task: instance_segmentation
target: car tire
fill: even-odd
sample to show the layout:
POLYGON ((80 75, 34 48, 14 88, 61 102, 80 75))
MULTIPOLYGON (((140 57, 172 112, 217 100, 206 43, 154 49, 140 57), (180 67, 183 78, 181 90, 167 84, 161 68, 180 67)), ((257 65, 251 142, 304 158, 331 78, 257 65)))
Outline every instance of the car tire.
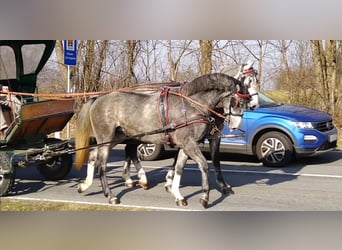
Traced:
POLYGON ((140 144, 137 149, 138 157, 142 160, 147 161, 151 161, 156 160, 162 157, 162 156, 165 152, 164 146, 161 144, 140 144))
POLYGON ((280 132, 273 131, 266 133, 259 138, 256 145, 256 154, 258 159, 262 162, 264 166, 273 167, 283 167, 289 163, 293 160, 293 148, 292 144, 290 140, 287 136, 280 132))

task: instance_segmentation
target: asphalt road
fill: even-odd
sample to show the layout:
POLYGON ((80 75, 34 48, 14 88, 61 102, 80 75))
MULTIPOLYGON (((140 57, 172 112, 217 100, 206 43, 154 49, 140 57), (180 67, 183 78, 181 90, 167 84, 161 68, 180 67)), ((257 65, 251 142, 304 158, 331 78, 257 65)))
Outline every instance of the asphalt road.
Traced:
MULTIPOLYGON (((252 157, 224 154, 221 162, 225 180, 234 187, 235 195, 223 196, 216 189, 214 171, 210 171, 211 190, 208 211, 337 211, 342 211, 342 151, 333 151, 322 155, 298 160, 285 168, 277 169, 264 167, 252 157)), ((119 206, 128 207, 141 207, 159 210, 172 210, 201 211, 205 210, 199 203, 201 192, 201 177, 197 165, 192 161, 188 161, 181 183, 181 192, 188 202, 188 207, 177 207, 171 194, 166 193, 164 189, 165 175, 172 161, 172 157, 157 161, 144 161, 143 165, 146 170, 150 185, 149 190, 144 190, 140 187, 126 188, 121 177, 123 160, 123 150, 113 150, 108 166, 108 179, 112 191, 122 200, 119 206)), ((79 182, 85 178, 85 168, 80 171, 73 169, 65 179, 57 182, 45 181, 35 167, 24 169, 18 169, 14 188, 10 198, 42 200, 51 200, 101 204, 107 205, 107 200, 103 195, 98 176, 95 178, 93 186, 83 193, 79 194, 76 188, 79 182)), ((137 177, 133 166, 133 177, 137 177)))

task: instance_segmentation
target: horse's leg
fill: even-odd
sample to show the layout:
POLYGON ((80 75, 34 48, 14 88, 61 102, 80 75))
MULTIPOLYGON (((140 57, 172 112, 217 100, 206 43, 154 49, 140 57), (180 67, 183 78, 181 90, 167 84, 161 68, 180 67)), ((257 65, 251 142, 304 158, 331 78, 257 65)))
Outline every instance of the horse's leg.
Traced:
POLYGON ((87 167, 87 174, 86 178, 84 182, 79 184, 77 188, 78 192, 81 193, 85 191, 92 185, 93 181, 95 168, 94 166, 97 154, 97 148, 94 149, 90 151, 87 167))
POLYGON ((97 158, 95 162, 95 167, 98 167, 101 183, 105 197, 108 197, 108 200, 110 204, 120 204, 119 199, 115 196, 114 196, 109 187, 106 174, 107 161, 108 159, 109 153, 112 147, 112 145, 105 145, 98 148, 98 154, 97 158))
POLYGON ((125 149, 125 162, 123 168, 123 172, 122 176, 125 181, 125 185, 130 188, 134 187, 137 184, 131 179, 130 172, 130 167, 132 158, 129 149, 131 144, 126 144, 125 149))
POLYGON ((127 179, 125 179, 126 181, 126 185, 132 182, 134 186, 135 184, 130 177, 130 164, 132 161, 136 168, 138 175, 139 181, 139 185, 145 190, 149 189, 148 188, 148 182, 145 171, 142 167, 137 155, 137 150, 138 144, 127 144, 125 148, 126 157, 126 161, 124 167, 124 173, 127 179))
POLYGON ((178 149, 178 151, 175 155, 173 163, 167 173, 166 178, 166 183, 164 187, 165 187, 166 192, 167 192, 171 193, 172 191, 171 189, 174 176, 175 171, 175 167, 177 162, 179 151, 178 149))
POLYGON ((209 199, 209 193, 210 189, 209 184, 209 170, 207 161, 197 144, 197 143, 193 141, 189 141, 184 148, 179 151, 178 158, 175 171, 175 174, 172 185, 172 193, 175 194, 177 206, 179 203, 184 204, 188 204, 181 195, 179 191, 180 180, 182 175, 185 164, 188 157, 192 158, 194 161, 198 163, 201 172, 202 178, 202 195, 200 199, 200 202, 204 208, 207 208, 209 199))
POLYGON ((181 205, 183 206, 187 206, 187 202, 183 196, 181 194, 179 189, 181 177, 184 169, 185 164, 189 156, 184 153, 183 149, 180 149, 177 156, 175 157, 175 161, 173 165, 174 169, 172 173, 173 176, 169 175, 170 169, 167 176, 167 181, 173 180, 172 181, 171 192, 175 198, 175 199, 177 206, 181 205))
POLYGON ((216 136, 212 137, 214 138, 209 139, 209 143, 211 158, 215 169, 216 181, 216 182, 219 187, 222 194, 234 194, 234 192, 232 188, 228 183, 228 186, 225 182, 222 174, 219 156, 220 137, 216 136))
MULTIPOLYGON (((184 152, 191 158, 196 162, 198 163, 200 171, 201 171, 202 179, 202 195, 200 199, 200 202, 204 208, 208 208, 209 197, 209 193, 210 189, 209 184, 209 169, 207 161, 196 142, 192 142, 192 146, 189 142, 186 146, 186 148, 184 148, 184 152)), ((176 169, 176 173, 177 175, 177 171, 176 169)))
POLYGON ((137 155, 135 155, 136 157, 132 159, 133 162, 136 168, 138 175, 139 181, 139 185, 145 190, 147 190, 149 187, 147 177, 145 171, 141 165, 140 161, 137 157, 137 155))

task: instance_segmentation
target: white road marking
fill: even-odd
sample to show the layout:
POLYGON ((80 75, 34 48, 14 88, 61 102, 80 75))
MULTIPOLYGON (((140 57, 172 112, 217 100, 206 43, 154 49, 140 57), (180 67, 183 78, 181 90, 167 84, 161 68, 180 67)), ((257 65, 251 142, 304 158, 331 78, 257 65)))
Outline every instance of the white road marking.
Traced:
MULTIPOLYGON (((270 171, 268 172, 253 170, 231 170, 221 169, 222 172, 233 173, 247 173, 256 174, 275 175, 294 176, 312 177, 329 178, 335 178, 342 179, 342 176, 340 175, 331 175, 319 174, 315 174, 295 173, 284 173, 274 172, 270 171)), ((193 167, 187 167, 184 169, 188 170, 195 171, 201 171, 197 168, 193 167)), ((143 166, 144 168, 155 169, 161 169, 166 167, 159 168, 161 167, 149 166, 143 166)), ((215 171, 212 169, 210 169, 210 171, 215 171)))

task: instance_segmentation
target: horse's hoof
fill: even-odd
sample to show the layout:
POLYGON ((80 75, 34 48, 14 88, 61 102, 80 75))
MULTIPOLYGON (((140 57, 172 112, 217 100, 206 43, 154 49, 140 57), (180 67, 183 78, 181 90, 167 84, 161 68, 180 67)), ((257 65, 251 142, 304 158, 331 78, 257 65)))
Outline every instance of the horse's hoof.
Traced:
POLYGON ((143 182, 139 181, 139 185, 145 190, 147 190, 149 188, 148 183, 143 182))
POLYGON ((202 203, 203 208, 208 208, 208 201, 202 198, 200 200, 201 205, 202 203))
POLYGON ((235 194, 235 193, 232 188, 231 186, 226 186, 222 188, 222 194, 224 195, 235 194))
POLYGON ((109 204, 114 204, 115 205, 120 204, 120 202, 118 198, 117 197, 113 197, 109 199, 109 204))
POLYGON ((77 189, 78 193, 80 193, 84 192, 84 188, 82 188, 82 184, 78 184, 77 189))
POLYGON ((200 198, 200 202, 201 204, 205 209, 208 208, 208 201, 202 198, 200 198))
POLYGON ((169 185, 165 185, 164 187, 166 192, 171 193, 171 186, 169 185))
POLYGON ((179 200, 177 198, 176 203, 176 205, 179 206, 187 206, 188 204, 186 200, 185 199, 179 200))
POLYGON ((128 188, 134 188, 136 186, 136 182, 132 181, 134 182, 125 182, 125 186, 128 188))

